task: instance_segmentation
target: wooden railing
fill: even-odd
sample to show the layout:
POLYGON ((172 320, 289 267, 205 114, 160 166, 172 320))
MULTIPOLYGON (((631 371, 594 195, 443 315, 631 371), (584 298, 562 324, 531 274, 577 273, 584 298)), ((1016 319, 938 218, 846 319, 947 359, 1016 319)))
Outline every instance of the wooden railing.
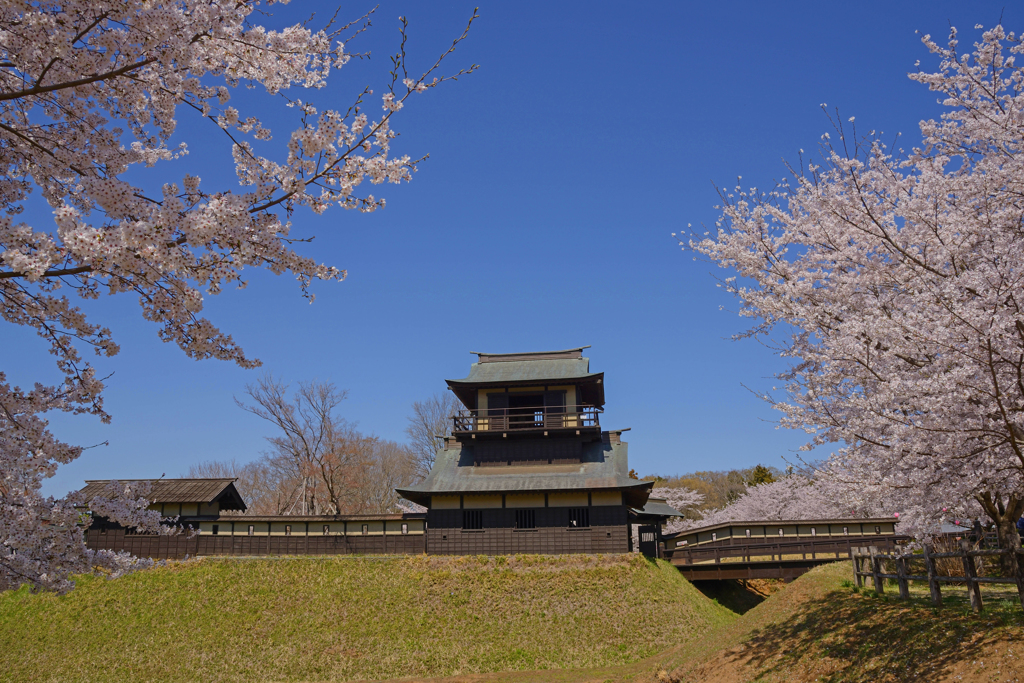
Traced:
POLYGON ((600 409, 591 405, 497 408, 478 410, 464 410, 453 416, 453 433, 459 433, 490 431, 503 431, 574 429, 600 429, 599 418, 600 409))
POLYGON ((966 586, 972 609, 976 612, 982 611, 982 600, 980 584, 1015 584, 1022 607, 1024 607, 1024 549, 991 549, 971 550, 968 541, 961 541, 958 551, 935 553, 931 544, 924 544, 922 554, 888 554, 878 552, 878 547, 854 548, 851 557, 853 561, 855 583, 858 588, 862 587, 864 577, 872 577, 874 590, 879 594, 883 594, 885 578, 897 581, 900 599, 909 600, 909 581, 928 581, 932 601, 938 607, 942 607, 941 583, 962 583, 966 586), (1006 555, 1012 552, 1017 554, 1016 577, 979 577, 974 558, 1006 555), (940 576, 936 570, 935 559, 958 558, 962 561, 963 576, 940 576), (909 573, 908 566, 910 562, 923 562, 926 574, 922 575, 909 573), (890 560, 894 565, 895 573, 885 572, 884 564, 890 560), (871 571, 864 571, 863 567, 867 562, 871 571))
MULTIPOLYGON (((751 563, 761 561, 767 562, 794 558, 799 555, 799 559, 824 560, 844 559, 852 556, 855 545, 865 542, 863 535, 851 537, 825 537, 809 538, 737 545, 721 545, 686 547, 679 547, 665 551, 666 559, 670 559, 675 566, 685 566, 708 563, 739 562, 751 563)), ((900 536, 871 537, 889 549, 895 550, 900 542, 908 541, 910 537, 900 536)))

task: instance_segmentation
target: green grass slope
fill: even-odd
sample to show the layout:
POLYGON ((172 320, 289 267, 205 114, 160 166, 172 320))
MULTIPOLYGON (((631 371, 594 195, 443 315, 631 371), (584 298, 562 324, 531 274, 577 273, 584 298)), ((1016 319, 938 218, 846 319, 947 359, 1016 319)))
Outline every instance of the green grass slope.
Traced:
POLYGON ((852 567, 848 561, 815 568, 741 616, 711 632, 634 663, 585 669, 477 674, 432 679, 432 683, 910 683, 917 680, 933 683, 1001 683, 1024 680, 1024 616, 1014 588, 983 586, 985 608, 982 614, 972 613, 962 586, 945 586, 943 609, 931 607, 927 586, 912 585, 910 602, 898 601, 893 586, 882 596, 851 589, 852 567))
POLYGON ((32 595, 25 591, 0 593, 0 676, 11 681, 264 681, 317 681, 453 675, 479 672, 601 667, 634 662, 727 625, 735 616, 704 597, 665 563, 652 563, 635 556, 519 556, 511 558, 456 557, 211 560, 174 564, 111 581, 87 577, 68 596, 32 595))
POLYGON ((944 607, 938 610, 931 605, 927 584, 912 584, 910 602, 899 601, 896 587, 888 587, 885 595, 852 590, 852 565, 847 561, 816 568, 720 630, 679 647, 661 662, 666 674, 660 680, 688 683, 899 683, 922 680, 934 682, 959 681, 973 683, 1020 680, 1024 675, 1021 653, 1024 642, 1024 616, 1014 588, 987 586, 982 589, 986 607, 981 615, 971 612, 964 587, 944 586, 944 607))

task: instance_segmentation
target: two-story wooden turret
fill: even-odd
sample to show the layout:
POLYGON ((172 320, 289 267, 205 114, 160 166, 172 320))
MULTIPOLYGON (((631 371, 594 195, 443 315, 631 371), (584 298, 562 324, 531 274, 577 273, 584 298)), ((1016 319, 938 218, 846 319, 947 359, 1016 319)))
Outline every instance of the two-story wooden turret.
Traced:
POLYGON ((446 382, 466 408, 453 417, 453 434, 446 439, 427 478, 420 484, 397 490, 403 497, 427 507, 427 546, 432 554, 506 554, 511 553, 626 552, 630 549, 629 510, 644 508, 653 484, 628 477, 627 445, 620 440, 621 432, 601 430, 600 417, 604 403, 604 373, 591 373, 582 347, 563 351, 508 354, 479 354, 467 378, 446 382))

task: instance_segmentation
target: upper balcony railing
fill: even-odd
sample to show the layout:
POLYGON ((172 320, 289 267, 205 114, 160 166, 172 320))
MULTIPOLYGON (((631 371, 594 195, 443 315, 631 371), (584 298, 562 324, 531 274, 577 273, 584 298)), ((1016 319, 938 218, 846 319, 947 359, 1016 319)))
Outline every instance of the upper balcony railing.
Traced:
POLYGON ((463 410, 452 417, 454 425, 453 430, 454 434, 478 432, 575 429, 600 429, 599 418, 600 409, 591 405, 572 405, 564 406, 497 408, 478 410, 463 410))

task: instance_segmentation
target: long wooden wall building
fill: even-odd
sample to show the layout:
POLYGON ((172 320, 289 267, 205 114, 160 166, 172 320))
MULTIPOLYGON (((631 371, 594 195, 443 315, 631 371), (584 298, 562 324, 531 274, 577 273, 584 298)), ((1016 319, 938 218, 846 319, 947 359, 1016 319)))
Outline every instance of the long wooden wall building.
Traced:
MULTIPOLYGON (((605 404, 603 373, 592 373, 582 347, 570 350, 508 354, 479 354, 467 377, 446 382, 464 406, 452 419, 452 430, 439 449, 432 469, 422 483, 398 489, 399 495, 426 508, 426 513, 340 516, 249 516, 232 479, 183 479, 150 481, 152 506, 194 532, 172 536, 143 536, 96 518, 87 533, 89 547, 128 551, 136 555, 163 558, 208 555, 429 553, 433 554, 622 553, 632 550, 632 524, 645 524, 654 529, 677 511, 648 497, 654 482, 630 479, 627 448, 620 430, 603 430, 599 420, 605 404)), ((88 481, 83 493, 87 499, 102 494, 109 481, 88 481)))
MULTIPOLYGON (((90 548, 129 552, 135 556, 170 559, 201 555, 314 555, 371 554, 420 554, 425 552, 425 513, 401 513, 378 515, 318 516, 257 516, 244 514, 246 506, 234 485, 234 479, 162 479, 149 481, 151 508, 170 518, 178 517, 175 524, 181 528, 181 533, 170 535, 139 534, 99 518, 93 520, 85 535, 90 548)), ((87 498, 102 495, 110 481, 88 481, 83 493, 87 498)))

